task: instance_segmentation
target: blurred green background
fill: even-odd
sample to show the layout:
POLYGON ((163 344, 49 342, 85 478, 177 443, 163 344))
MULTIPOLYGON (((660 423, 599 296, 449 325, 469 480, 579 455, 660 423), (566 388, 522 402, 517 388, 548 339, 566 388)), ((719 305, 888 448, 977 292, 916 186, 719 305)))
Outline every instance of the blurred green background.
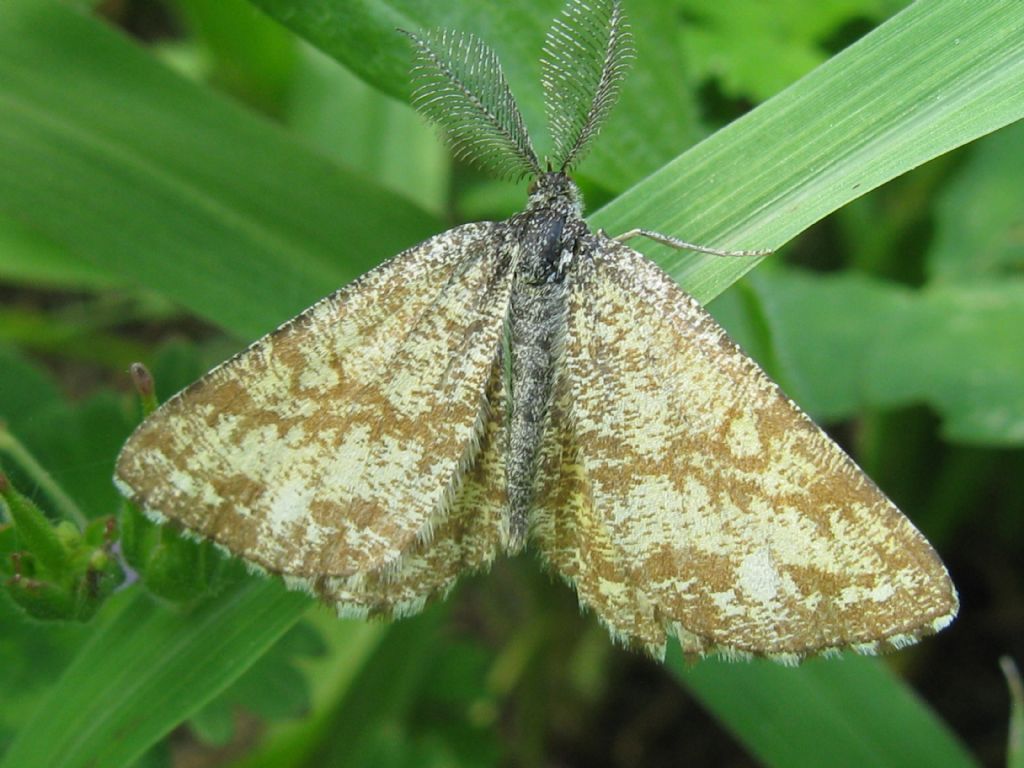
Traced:
MULTIPOLYGON (((781 248, 746 278, 754 260, 717 261, 636 243, 705 302, 742 344, 798 402, 833 434, 937 546, 962 594, 962 616, 944 633, 885 659, 813 660, 794 670, 763 663, 684 662, 673 649, 664 665, 614 647, 594 617, 580 614, 572 591, 539 569, 531 553, 466 579, 447 601, 396 625, 342 621, 303 597, 152 529, 133 530, 150 566, 79 621, 30 618, 0 591, 0 766, 320 766, 1005 765, 1024 756, 1007 750, 1012 700, 998 660, 1024 658, 1024 125, 1024 3, 809 0, 624 0, 639 52, 618 108, 577 175, 595 224, 615 233, 639 225, 716 246, 781 248)), ((126 369, 135 360, 150 366, 162 399, 249 342, 386 257, 460 221, 506 217, 522 207, 526 190, 451 164, 435 134, 406 106, 409 46, 394 28, 452 27, 477 33, 497 49, 540 152, 546 147, 537 58, 559 0, 415 2, 408 0, 5 0, 0 9, 0 463, 20 491, 53 518, 75 523, 118 514, 127 555, 130 520, 110 482, 115 454, 140 414, 126 369)), ((0 575, 9 586, 24 542, 0 517, 0 575)))

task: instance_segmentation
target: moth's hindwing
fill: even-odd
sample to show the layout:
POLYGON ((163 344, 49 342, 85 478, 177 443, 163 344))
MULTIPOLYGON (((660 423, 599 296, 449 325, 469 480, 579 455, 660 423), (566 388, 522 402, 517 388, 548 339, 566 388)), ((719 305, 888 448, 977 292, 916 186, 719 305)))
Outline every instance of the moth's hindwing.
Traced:
POLYGON ((378 570, 399 558, 425 531, 442 523, 462 471, 473 462, 482 430, 485 389, 498 352, 511 282, 501 222, 456 227, 403 253, 325 299, 173 397, 137 429, 118 458, 116 480, 122 492, 154 516, 170 518, 267 570, 303 579, 346 576, 378 570))
POLYGON ((504 512, 506 504, 504 457, 505 439, 505 412, 502 361, 500 355, 493 364, 488 385, 479 448, 471 466, 462 475, 447 513, 432 529, 423 531, 413 546, 394 563, 370 573, 347 577, 322 578, 303 584, 326 602, 335 605, 342 616, 400 617, 417 613, 429 601, 446 596, 460 575, 488 567, 502 547, 506 533, 504 512))
POLYGON ((566 392, 562 430, 574 453, 573 521, 560 524, 576 542, 546 533, 540 540, 550 561, 577 584, 582 596, 618 634, 646 646, 652 645, 652 616, 680 639, 686 652, 763 653, 783 660, 846 646, 872 653, 880 640, 897 647, 948 625, 957 610, 957 597, 944 567, 924 538, 848 457, 733 344, 714 320, 650 261, 618 242, 595 236, 592 250, 578 260, 570 277, 563 372, 566 392), (579 550, 566 555, 564 543, 579 550))
POLYGON ((582 604, 592 610, 617 641, 628 646, 642 648, 655 658, 663 656, 666 637, 665 629, 655 615, 653 603, 634 577, 619 548, 611 539, 612 531, 599 517, 569 416, 571 409, 570 395, 565 376, 558 373, 549 423, 542 449, 534 510, 532 514, 530 534, 532 543, 546 563, 574 587, 582 604))

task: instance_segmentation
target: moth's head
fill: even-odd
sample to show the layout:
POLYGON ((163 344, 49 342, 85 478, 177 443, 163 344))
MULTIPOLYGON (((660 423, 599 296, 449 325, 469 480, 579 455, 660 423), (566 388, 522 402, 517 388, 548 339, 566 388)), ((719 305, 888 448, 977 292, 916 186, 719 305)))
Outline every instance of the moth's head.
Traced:
POLYGON ((538 175, 530 184, 527 210, 542 209, 553 210, 568 216, 575 214, 576 217, 582 216, 582 197, 577 186, 563 171, 549 171, 538 175))

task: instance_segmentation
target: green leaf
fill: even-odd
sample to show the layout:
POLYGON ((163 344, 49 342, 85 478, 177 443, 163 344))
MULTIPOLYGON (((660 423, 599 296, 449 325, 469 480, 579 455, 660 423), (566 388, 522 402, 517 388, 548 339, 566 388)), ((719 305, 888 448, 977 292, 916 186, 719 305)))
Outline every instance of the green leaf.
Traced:
MULTIPOLYGON (((640 226, 702 243, 724 247, 777 247, 840 206, 926 161, 1024 116, 1024 38, 1016 32, 1024 22, 1024 6, 1016 4, 979 5, 923 0, 911 6, 765 104, 693 148, 591 216, 592 223, 614 233, 640 226)), ((638 241, 633 245, 651 256, 700 301, 707 302, 756 265, 756 259, 725 259, 670 252, 667 248, 638 241)))
MULTIPOLYGON (((18 345, 25 349, 70 360, 79 360, 123 369, 144 354, 145 347, 108 332, 107 328, 113 324, 113 312, 119 312, 119 320, 124 321, 129 313, 129 307, 108 303, 104 307, 103 300, 86 299, 70 303, 55 312, 40 312, 38 307, 0 307, 0 342, 18 345)), ((13 276, 15 280, 40 278, 41 282, 33 285, 45 285, 49 282, 56 287, 72 287, 68 284, 57 286, 56 281, 74 280, 73 271, 65 271, 56 263, 46 264, 44 258, 41 272, 29 271, 13 276), (53 273, 48 272, 50 267, 55 268, 53 273)), ((76 287, 97 287, 84 281, 76 287)), ((36 251, 25 253, 27 257, 35 256, 36 251)))
POLYGON ((249 338, 264 332, 377 262, 439 229, 439 222, 402 199, 305 148, 273 126, 168 71, 113 30, 50 1, 11 0, 0 7, 0 173, 0 214, 10 216, 99 270, 155 289, 206 318, 249 338))
MULTIPOLYGON (((733 316, 723 320, 731 336, 752 353, 761 351, 760 362, 786 392, 817 420, 829 421, 849 417, 866 404, 864 370, 879 338, 894 316, 913 302, 913 291, 857 273, 819 274, 792 269, 761 269, 743 281, 746 291, 755 303, 761 325, 739 326, 733 316), (747 342, 761 328, 765 328, 770 344, 756 347, 747 342), (770 360, 764 359, 764 347, 770 348, 770 360)), ((713 306, 717 316, 718 301, 713 306)))
POLYGON ((61 406, 63 402, 58 387, 46 373, 13 349, 0 345, 0 390, 3 396, 0 402, 0 416, 8 430, 17 433, 24 427, 29 427, 38 414, 47 408, 61 406))
MULTIPOLYGON (((18 486, 31 492, 32 497, 48 511, 60 511, 66 519, 77 519, 79 506, 89 518, 112 514, 116 509, 120 499, 109 480, 114 454, 129 432, 131 425, 118 400, 109 392, 101 392, 73 405, 65 401, 48 375, 13 350, 0 346, 0 420, 5 422, 6 430, 27 453, 32 463, 42 466, 50 476, 45 482, 26 465, 21 454, 8 453, 6 466, 18 486)), ((0 437, 0 455, 13 442, 10 438, 0 437)))
POLYGON ((109 287, 113 282, 109 277, 82 263, 66 250, 56 245, 16 220, 0 215, 0 278, 7 282, 37 286, 45 285, 57 288, 94 288, 109 287))
POLYGON ((5 476, 0 481, 0 498, 18 534, 18 538, 25 550, 32 554, 41 570, 59 578, 65 575, 70 565, 70 552, 65 542, 66 536, 62 536, 33 502, 18 491, 5 476))
POLYGON ((284 119, 293 131, 306 138, 325 154, 347 164, 365 176, 430 211, 440 214, 448 203, 450 177, 447 150, 438 142, 436 132, 407 104, 396 101, 370 86, 314 48, 303 47, 297 78, 292 88, 284 119), (350 118, 353 114, 361 116, 357 121, 350 118))
MULTIPOLYGON (((310 761, 324 740, 329 739, 336 726, 336 710, 352 696, 355 700, 367 694, 359 687, 366 667, 372 664, 381 640, 388 632, 388 628, 381 623, 356 621, 340 621, 327 609, 308 612, 304 620, 314 625, 321 640, 325 642, 327 649, 324 655, 303 665, 312 701, 311 712, 303 719, 271 725, 266 737, 257 748, 231 764, 231 768, 276 768, 283 765, 299 767, 310 761)), ((428 636, 420 639, 429 645, 428 636)))
POLYGON ((1020 201, 1021 180, 1024 176, 1024 123, 1018 123, 979 142, 972 153, 937 203, 935 240, 929 252, 929 276, 931 280, 951 282, 981 277, 1020 276, 1024 271, 1024 208, 1020 201))
POLYGON ((29 619, 13 603, 4 590, 0 591, 0 698, 3 702, 0 712, 0 756, 6 751, 16 735, 31 722, 40 702, 50 695, 50 689, 72 657, 89 630, 85 626, 71 622, 40 622, 29 619))
POLYGON ((691 0, 686 3, 688 22, 684 35, 698 74, 704 78, 713 78, 724 93, 732 98, 762 101, 827 59, 826 40, 846 24, 876 22, 884 18, 886 0, 825 0, 815 4, 813 14, 800 2, 763 3, 758 0, 691 0))
POLYGON ((114 514, 121 499, 110 483, 114 457, 133 425, 125 413, 121 399, 109 391, 100 391, 81 402, 61 406, 37 413, 36 420, 20 434, 33 449, 40 462, 49 469, 58 485, 80 504, 89 517, 114 514))
POLYGON ((318 729, 315 753, 303 762, 294 764, 310 767, 328 765, 388 765, 405 768, 427 765, 496 765, 496 749, 480 726, 471 726, 470 691, 460 688, 460 681, 452 677, 468 667, 476 670, 474 692, 480 693, 484 676, 480 656, 472 656, 472 647, 465 647, 442 636, 439 629, 448 612, 448 604, 430 606, 424 613, 393 625, 346 691, 324 728, 318 729), (439 760, 438 746, 430 742, 439 733, 445 733, 445 760, 439 760), (459 741, 469 741, 468 747, 460 746, 459 741))
POLYGON ((301 621, 295 625, 226 690, 191 718, 190 725, 200 731, 204 741, 226 743, 233 733, 235 713, 239 708, 270 721, 301 717, 310 709, 310 699, 308 689, 299 668, 302 663, 324 653, 324 647, 316 631, 308 622, 301 621))
MULTIPOLYGON (((760 312, 772 339, 773 373, 784 389, 816 417, 827 421, 849 417, 865 406, 878 410, 926 403, 943 417, 943 433, 951 440, 991 445, 1020 445, 1024 440, 1024 363, 1020 330, 1024 325, 1024 280, 1005 279, 998 282, 941 283, 914 290, 858 274, 817 275, 787 268, 752 275, 748 289, 757 295, 760 312)), ((744 329, 730 328, 742 342, 744 329)))
POLYGON ((179 612, 153 602, 143 591, 133 590, 107 603, 88 641, 0 761, 2 768, 127 766, 160 738, 228 686, 257 661, 309 606, 309 597, 285 590, 280 582, 251 578, 242 580, 193 612, 179 612))
POLYGON ((940 285, 921 292, 920 299, 907 311, 896 314, 877 342, 865 371, 868 400, 883 408, 923 401, 932 405, 944 416, 943 432, 950 440, 1007 446, 1024 444, 1024 360, 1021 330, 1024 326, 1024 279, 992 284, 940 285))
POLYGON ((210 81, 269 114, 278 114, 287 98, 297 59, 296 42, 292 36, 255 9, 245 0, 219 0, 213 3, 202 0, 173 0, 172 4, 201 45, 210 81))
POLYGON ((687 688, 738 737, 763 765, 793 768, 828 765, 832 768, 897 768, 901 766, 963 767, 976 765, 948 729, 878 660, 848 655, 838 660, 812 659, 795 670, 762 660, 745 663, 705 660, 689 666, 674 647, 666 663, 687 688))
POLYGON ((437 633, 440 620, 446 612, 446 606, 436 606, 415 618, 397 623, 391 627, 349 688, 347 696, 342 700, 330 720, 330 729, 321 734, 323 740, 309 765, 384 765, 382 748, 396 757, 408 751, 410 716, 424 680, 429 673, 436 656, 439 639, 437 633))

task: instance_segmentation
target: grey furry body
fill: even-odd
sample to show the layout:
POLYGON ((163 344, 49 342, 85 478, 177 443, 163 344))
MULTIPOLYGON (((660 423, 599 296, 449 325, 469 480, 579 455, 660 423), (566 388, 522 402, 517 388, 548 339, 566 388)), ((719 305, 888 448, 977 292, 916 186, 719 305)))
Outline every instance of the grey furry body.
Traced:
POLYGON ((510 408, 506 473, 509 550, 516 551, 525 544, 529 525, 529 513, 535 496, 542 441, 547 427, 555 377, 565 332, 567 284, 574 260, 582 255, 581 246, 588 231, 579 211, 578 191, 565 175, 552 173, 540 177, 532 192, 528 210, 510 220, 513 247, 517 250, 507 325, 511 361, 508 398, 510 408))

